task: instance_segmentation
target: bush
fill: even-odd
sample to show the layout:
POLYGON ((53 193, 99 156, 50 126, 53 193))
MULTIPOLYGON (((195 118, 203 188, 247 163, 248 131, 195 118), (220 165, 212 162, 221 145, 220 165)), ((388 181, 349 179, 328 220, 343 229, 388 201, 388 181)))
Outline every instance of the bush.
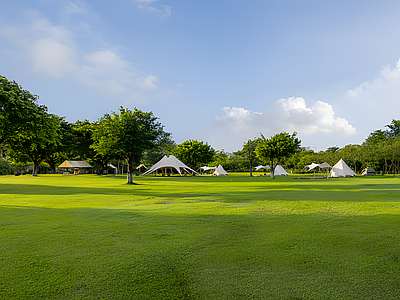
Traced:
POLYGON ((1 159, 0 160, 0 175, 6 175, 10 174, 11 170, 10 163, 5 160, 1 159))

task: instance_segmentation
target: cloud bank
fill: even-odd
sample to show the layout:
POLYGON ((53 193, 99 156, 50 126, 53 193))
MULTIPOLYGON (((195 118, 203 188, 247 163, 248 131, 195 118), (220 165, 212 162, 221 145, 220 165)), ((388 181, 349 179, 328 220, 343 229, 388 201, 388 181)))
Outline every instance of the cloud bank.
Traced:
MULTIPOLYGON (((115 95, 116 92, 126 94, 127 99, 136 93, 140 93, 147 90, 156 90, 160 79, 156 76, 143 74, 141 70, 136 69, 133 64, 125 60, 119 55, 115 49, 107 49, 90 52, 86 52, 75 43, 74 36, 74 32, 64 26, 54 26, 44 18, 34 19, 33 21, 25 26, 15 27, 4 27, 0 29, 0 39, 8 46, 7 48, 19 53, 18 56, 25 58, 24 67, 35 76, 39 75, 48 78, 62 79, 66 77, 72 77, 78 82, 88 87, 93 87, 107 93, 115 95)), ((75 12, 82 11, 77 6, 71 4, 71 10, 75 12)))
POLYGON ((213 128, 213 134, 210 138, 217 144, 221 144, 216 140, 221 139, 227 144, 229 140, 244 141, 250 138, 259 137, 261 132, 266 136, 271 136, 278 132, 285 131, 291 133, 295 130, 300 137, 306 135, 324 134, 337 135, 354 135, 356 132, 356 128, 350 125, 348 121, 340 117, 336 117, 333 108, 330 104, 320 101, 315 102, 312 106, 308 107, 305 100, 300 97, 293 97, 286 99, 281 99, 277 101, 272 105, 271 109, 265 112, 254 112, 245 108, 231 107, 223 107, 225 114, 220 117, 215 115, 212 126, 213 128))

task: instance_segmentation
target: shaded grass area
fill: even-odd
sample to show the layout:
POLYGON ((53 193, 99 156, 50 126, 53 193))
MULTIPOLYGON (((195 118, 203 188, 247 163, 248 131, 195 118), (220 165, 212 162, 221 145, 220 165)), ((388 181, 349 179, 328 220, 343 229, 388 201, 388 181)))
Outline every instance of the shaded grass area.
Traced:
POLYGON ((355 178, 301 182, 285 177, 274 181, 268 178, 251 178, 240 175, 224 177, 203 177, 169 178, 137 177, 135 186, 125 185, 123 177, 82 176, 0 177, 0 299, 35 299, 39 298, 60 299, 250 299, 397 299, 400 292, 400 207, 398 194, 400 182, 387 177, 355 178))

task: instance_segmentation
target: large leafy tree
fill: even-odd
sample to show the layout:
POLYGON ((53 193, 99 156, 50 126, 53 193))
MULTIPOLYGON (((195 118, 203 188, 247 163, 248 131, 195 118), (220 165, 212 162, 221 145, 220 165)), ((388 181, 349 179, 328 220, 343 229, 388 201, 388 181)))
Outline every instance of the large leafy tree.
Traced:
POLYGON ((31 94, 29 91, 25 90, 14 81, 8 81, 6 77, 0 75, 0 144, 3 144, 7 150, 7 155, 17 160, 24 160, 28 159, 34 163, 33 176, 37 175, 39 164, 47 157, 52 154, 55 146, 59 140, 59 133, 60 121, 58 117, 47 113, 47 107, 43 105, 38 105, 38 96, 31 94))
POLYGON ((39 164, 54 153, 60 140, 59 131, 60 125, 60 121, 57 116, 46 113, 47 109, 43 106, 39 106, 35 114, 35 118, 32 122, 25 124, 25 126, 18 128, 18 134, 11 139, 8 139, 5 144, 9 152, 8 151, 10 157, 17 161, 27 158, 32 162, 34 166, 32 175, 37 176, 39 164))
POLYGON ((93 131, 93 138, 94 142, 91 147, 98 153, 104 156, 109 156, 110 158, 125 159, 127 163, 127 183, 132 183, 132 177, 133 167, 139 164, 144 152, 152 149, 156 147, 157 141, 163 134, 163 126, 158 122, 158 118, 154 116, 152 112, 143 112, 135 108, 133 111, 120 107, 119 113, 113 112, 110 114, 105 114, 97 123, 93 131))
POLYGON ((38 107, 38 96, 30 93, 29 91, 25 90, 14 81, 10 81, 5 77, 0 75, 0 144, 8 142, 12 140, 17 136, 27 127, 34 124, 38 114, 40 115, 46 109, 43 107, 38 107))
POLYGON ((291 135, 285 132, 282 132, 275 135, 268 139, 261 134, 261 138, 255 150, 257 156, 260 160, 265 161, 269 160, 271 169, 271 178, 275 179, 274 172, 275 163, 278 163, 282 158, 289 157, 295 153, 295 152, 300 150, 300 140, 296 137, 297 133, 295 132, 291 135))
POLYGON ((75 144, 72 152, 69 156, 80 160, 84 160, 88 161, 92 165, 94 165, 95 169, 100 170, 102 174, 110 160, 114 156, 109 152, 100 152, 96 151, 93 147, 95 141, 93 136, 95 129, 99 126, 99 122, 91 122, 85 119, 84 121, 79 121, 79 120, 72 124, 72 126, 75 138, 75 144))
POLYGON ((202 164, 206 164, 212 161, 215 154, 215 151, 209 144, 202 141, 192 140, 187 140, 177 146, 173 153, 180 160, 191 168, 195 170, 201 166, 202 164))

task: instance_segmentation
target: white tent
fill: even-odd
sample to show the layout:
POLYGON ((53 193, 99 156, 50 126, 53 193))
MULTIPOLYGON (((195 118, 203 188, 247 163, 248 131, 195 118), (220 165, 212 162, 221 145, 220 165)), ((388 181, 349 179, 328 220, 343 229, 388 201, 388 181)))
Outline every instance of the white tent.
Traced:
POLYGON ((182 173, 190 173, 194 174, 194 173, 198 174, 198 173, 187 166, 178 159, 175 156, 171 155, 168 157, 165 155, 162 159, 150 168, 147 171, 142 174, 144 175, 149 174, 157 171, 158 170, 162 170, 163 176, 168 169, 172 172, 172 169, 175 169, 182 177, 182 173))
POLYGON ((289 175, 281 165, 277 165, 274 170, 274 176, 289 175))
POLYGON ((315 163, 313 163, 309 165, 304 166, 307 168, 310 170, 311 170, 317 167, 320 167, 320 165, 315 163))
POLYGON ((331 168, 331 166, 326 162, 323 163, 318 166, 321 168, 331 168))
POLYGON ((330 177, 352 177, 356 175, 356 174, 345 162, 342 158, 332 167, 332 169, 330 173, 330 177))
POLYGON ((270 169, 270 168, 267 164, 267 166, 258 165, 260 166, 255 167, 256 172, 257 171, 261 169, 270 169))
POLYGON ((222 175, 228 175, 228 174, 223 168, 221 164, 220 163, 214 172, 213 175, 219 176, 222 175))

